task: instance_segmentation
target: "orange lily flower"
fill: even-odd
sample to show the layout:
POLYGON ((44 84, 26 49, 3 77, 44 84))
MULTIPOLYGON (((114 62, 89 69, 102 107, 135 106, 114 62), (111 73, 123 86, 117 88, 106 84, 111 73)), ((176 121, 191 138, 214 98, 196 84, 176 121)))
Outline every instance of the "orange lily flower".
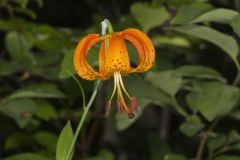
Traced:
POLYGON ((86 80, 94 80, 98 79, 105 80, 109 79, 110 77, 114 77, 114 86, 112 94, 106 106, 106 110, 105 114, 108 115, 110 108, 111 102, 117 90, 117 106, 118 112, 123 113, 124 111, 128 114, 129 118, 134 118, 134 112, 138 110, 137 102, 135 97, 130 96, 130 95, 125 88, 121 75, 126 75, 130 73, 137 73, 144 72, 148 70, 153 66, 155 59, 155 50, 153 45, 151 41, 146 34, 136 29, 129 28, 121 32, 116 32, 103 36, 99 36, 99 34, 90 34, 85 37, 79 42, 75 51, 74 60, 74 65, 77 72, 80 77, 86 80), (87 58, 90 48, 94 45, 100 41, 103 41, 100 48, 99 57, 99 71, 93 69, 87 61, 87 58), (139 59, 139 63, 136 68, 131 67, 128 52, 125 44, 125 40, 126 40, 133 44, 136 48, 139 59), (129 108, 124 99, 123 92, 129 99, 131 103, 129 108))

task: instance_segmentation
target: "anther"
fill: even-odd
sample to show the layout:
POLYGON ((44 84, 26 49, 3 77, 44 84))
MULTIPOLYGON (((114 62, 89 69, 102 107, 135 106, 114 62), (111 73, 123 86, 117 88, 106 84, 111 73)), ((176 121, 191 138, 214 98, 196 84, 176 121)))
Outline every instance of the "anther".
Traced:
POLYGON ((137 111, 138 113, 138 106, 136 97, 131 97, 131 101, 130 112, 132 112, 137 111))
POLYGON ((117 101, 117 107, 118 113, 123 113, 124 112, 122 104, 122 102, 119 98, 117 101))
POLYGON ((130 113, 132 112, 128 113, 128 115, 129 119, 133 119, 135 115, 133 114, 135 113, 130 113))

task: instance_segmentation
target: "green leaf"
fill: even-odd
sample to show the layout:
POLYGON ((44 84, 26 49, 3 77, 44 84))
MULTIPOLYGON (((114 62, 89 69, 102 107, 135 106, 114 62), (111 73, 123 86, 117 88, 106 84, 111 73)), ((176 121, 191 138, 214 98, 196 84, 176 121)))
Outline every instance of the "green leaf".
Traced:
POLYGON ((162 1, 166 3, 167 1, 167 4, 173 6, 178 6, 176 7, 181 6, 185 4, 191 4, 195 2, 205 2, 208 0, 166 0, 168 1, 164 0, 151 0, 154 1, 162 1))
POLYGON ((34 84, 29 86, 25 88, 19 90, 10 95, 4 99, 2 100, 2 104, 6 103, 6 102, 14 99, 23 98, 66 98, 66 96, 54 86, 47 84, 42 83, 38 84, 36 83, 34 84))
POLYGON ((210 138, 209 139, 208 143, 207 145, 210 152, 212 152, 222 147, 223 147, 224 143, 225 145, 227 141, 227 136, 223 135, 217 135, 216 137, 210 138))
POLYGON ((154 7, 147 3, 143 3, 139 2, 138 3, 134 3, 131 7, 131 13, 134 17, 137 22, 139 23, 142 28, 144 32, 148 32, 151 29, 155 27, 160 26, 166 21, 170 18, 170 14, 168 12, 164 7, 160 6, 158 6, 154 7))
POLYGON ((204 126, 204 125, 201 121, 201 119, 197 116, 195 115, 191 115, 193 116, 187 117, 186 122, 185 121, 182 125, 181 123, 180 129, 184 134, 190 137, 191 137, 197 134, 197 131, 198 133, 200 129, 201 130, 204 126))
POLYGON ((191 93, 187 94, 186 99, 186 101, 189 107, 192 111, 195 115, 196 114, 198 110, 196 106, 196 101, 195 100, 197 95, 195 93, 189 92, 191 93))
POLYGON ((207 12, 203 14, 191 21, 188 23, 192 23, 207 22, 211 22, 226 23, 230 23, 235 16, 239 13, 233 10, 228 9, 218 8, 219 9, 215 9, 211 11, 207 12))
POLYGON ((195 65, 185 65, 176 69, 174 73, 176 76, 187 77, 197 78, 204 79, 212 79, 221 81, 225 82, 226 80, 222 77, 220 73, 213 69, 208 67, 195 65))
POLYGON ((35 0, 38 4, 39 7, 43 7, 43 0, 35 0))
POLYGON ((34 101, 30 99, 26 98, 24 98, 22 99, 12 100, 5 103, 0 106, 1 111, 2 111, 9 116, 14 119, 17 124, 22 128, 26 126, 31 119, 33 114, 34 113, 36 109, 36 105, 34 101))
POLYGON ((177 14, 173 19, 171 22, 173 24, 186 24, 191 21, 192 21, 204 13, 213 9, 213 6, 207 3, 195 3, 191 4, 186 4, 181 6, 177 14))
POLYGON ((192 45, 190 43, 186 38, 178 36, 174 37, 164 36, 158 35, 154 35, 156 36, 151 37, 152 43, 153 41, 154 46, 170 45, 172 45, 180 47, 184 47, 188 48, 192 45))
POLYGON ((236 120, 240 121, 240 111, 238 110, 234 111, 229 115, 236 120))
POLYGON ((30 153, 24 153, 16 155, 6 158, 2 159, 5 160, 51 160, 46 157, 42 156, 38 154, 30 153))
POLYGON ((224 155, 220 156, 214 159, 215 160, 239 160, 240 158, 239 156, 231 156, 224 155))
POLYGON ((147 80, 154 86, 162 90, 168 94, 172 96, 174 96, 180 88, 182 83, 182 78, 177 76, 174 76, 174 71, 170 70, 172 71, 156 72, 149 72, 146 76, 146 80, 147 80))
POLYGON ((26 8, 29 2, 29 0, 19 0, 15 1, 18 2, 21 6, 23 9, 27 9, 26 8))
POLYGON ((232 59, 235 63, 236 63, 239 50, 238 45, 236 41, 233 37, 229 36, 211 28, 205 26, 191 25, 184 25, 186 26, 177 27, 173 28, 173 30, 199 38, 210 42, 216 45, 226 52, 232 59))
MULTIPOLYGON (((138 119, 146 106, 151 103, 162 106, 166 106, 171 105, 173 104, 172 99, 171 97, 162 91, 157 89, 146 81, 138 77, 129 75, 125 79, 124 77, 124 82, 125 86, 130 94, 132 96, 136 97, 139 108, 139 112, 136 113, 134 118, 130 120, 126 114, 120 115, 122 114, 117 114, 116 117, 117 129, 120 130, 124 130, 126 129, 138 119)), ((112 91, 112 90, 113 89, 109 90, 112 91)))
POLYGON ((39 118, 44 120, 47 121, 51 119, 56 119, 58 118, 58 114, 55 108, 51 104, 46 101, 42 100, 38 100, 36 101, 37 109, 35 113, 35 115, 39 118))
POLYGON ((19 133, 14 133, 8 136, 6 140, 4 145, 4 149, 7 150, 22 148, 31 144, 31 141, 28 136, 24 133, 17 132, 19 133))
POLYGON ((33 56, 30 51, 30 46, 24 36, 17 32, 13 31, 12 32, 8 32, 8 33, 5 40, 6 47, 8 51, 9 52, 12 59, 18 61, 24 61, 29 60, 33 63, 31 64, 36 64, 36 62, 33 56))
POLYGON ((86 160, 114 160, 114 157, 112 153, 107 150, 104 150, 104 149, 100 151, 97 156, 86 158, 86 160))
POLYGON ((14 9, 15 11, 25 15, 33 19, 36 19, 37 17, 36 13, 32 10, 27 8, 15 7, 14 9))
POLYGON ((71 125, 71 124, 69 120, 63 129, 58 139, 56 151, 56 160, 71 160, 71 158, 69 159, 67 159, 68 150, 69 150, 71 144, 74 137, 74 135, 71 125))
POLYGON ((183 156, 178 154, 168 154, 164 156, 164 160, 186 160, 188 159, 183 156))
POLYGON ((193 101, 196 106, 192 106, 192 108, 196 107, 204 116, 204 117, 210 121, 219 116, 222 116, 227 114, 239 103, 240 93, 239 89, 235 87, 220 83, 216 82, 211 82, 207 83, 204 83, 199 85, 194 97, 191 98, 195 98, 193 101))
POLYGON ((61 70, 60 68, 59 78, 66 78, 70 76, 67 72, 68 71, 73 74, 75 74, 76 73, 73 65, 74 49, 70 49, 72 50, 67 51, 61 64, 61 70))
POLYGON ((58 139, 57 135, 47 131, 40 131, 36 133, 36 135, 35 133, 33 137, 34 141, 43 147, 50 151, 54 153, 57 145, 57 137, 58 139))
POLYGON ((27 66, 27 64, 14 61, 12 61, 0 60, 0 76, 8 76, 17 72, 24 70, 27 66))
POLYGON ((236 34, 240 37, 240 15, 238 15, 234 17, 231 23, 231 26, 236 34))

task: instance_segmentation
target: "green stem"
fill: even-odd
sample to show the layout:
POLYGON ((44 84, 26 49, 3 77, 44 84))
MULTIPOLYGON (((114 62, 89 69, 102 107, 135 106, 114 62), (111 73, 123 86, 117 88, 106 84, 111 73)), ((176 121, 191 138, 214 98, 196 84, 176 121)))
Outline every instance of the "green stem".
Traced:
POLYGON ((83 108, 83 114, 77 127, 76 131, 74 135, 74 137, 72 141, 71 145, 68 151, 67 158, 67 160, 70 160, 70 157, 74 149, 75 144, 78 136, 85 120, 88 112, 90 108, 91 107, 94 100, 97 94, 97 92, 100 82, 100 80, 98 80, 92 95, 86 107, 85 105, 83 108))
POLYGON ((86 105, 86 100, 84 90, 81 84, 77 78, 75 77, 77 76, 75 76, 69 71, 66 72, 74 79, 81 91, 82 96, 83 100, 83 102, 82 106, 85 107, 86 105))
MULTIPOLYGON (((85 104, 85 95, 82 86, 75 76, 73 75, 69 72, 69 73, 74 79, 77 83, 79 87, 81 90, 83 97, 83 114, 78 124, 77 128, 75 132, 74 137, 71 143, 71 145, 68 151, 67 157, 67 160, 71 160, 71 158, 70 158, 74 150, 74 147, 79 134, 85 120, 88 112, 97 94, 98 89, 100 82, 100 80, 97 81, 95 88, 89 101, 86 107, 85 104)), ((105 19, 102 23, 102 35, 106 35, 108 28, 108 33, 113 33, 113 29, 111 24, 109 20, 105 19)))

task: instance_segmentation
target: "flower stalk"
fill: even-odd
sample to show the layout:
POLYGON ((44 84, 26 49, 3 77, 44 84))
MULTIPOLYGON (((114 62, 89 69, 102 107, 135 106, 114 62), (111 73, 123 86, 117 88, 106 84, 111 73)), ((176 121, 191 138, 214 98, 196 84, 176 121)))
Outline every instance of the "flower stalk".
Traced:
MULTIPOLYGON (((78 124, 77 128, 75 132, 74 137, 68 150, 67 156, 67 160, 71 160, 71 156, 74 151, 74 147, 76 143, 78 137, 82 127, 84 123, 90 108, 91 108, 92 105, 94 100, 96 97, 98 89, 100 84, 100 80, 97 81, 93 92, 91 97, 86 106, 85 103, 85 97, 83 89, 80 83, 74 75, 73 75, 69 72, 70 76, 71 75, 78 85, 80 89, 83 96, 83 113, 81 118, 78 124)), ((113 32, 112 26, 109 20, 106 19, 101 23, 102 27, 102 34, 105 35, 106 35, 107 31, 107 29, 109 33, 113 32)))

